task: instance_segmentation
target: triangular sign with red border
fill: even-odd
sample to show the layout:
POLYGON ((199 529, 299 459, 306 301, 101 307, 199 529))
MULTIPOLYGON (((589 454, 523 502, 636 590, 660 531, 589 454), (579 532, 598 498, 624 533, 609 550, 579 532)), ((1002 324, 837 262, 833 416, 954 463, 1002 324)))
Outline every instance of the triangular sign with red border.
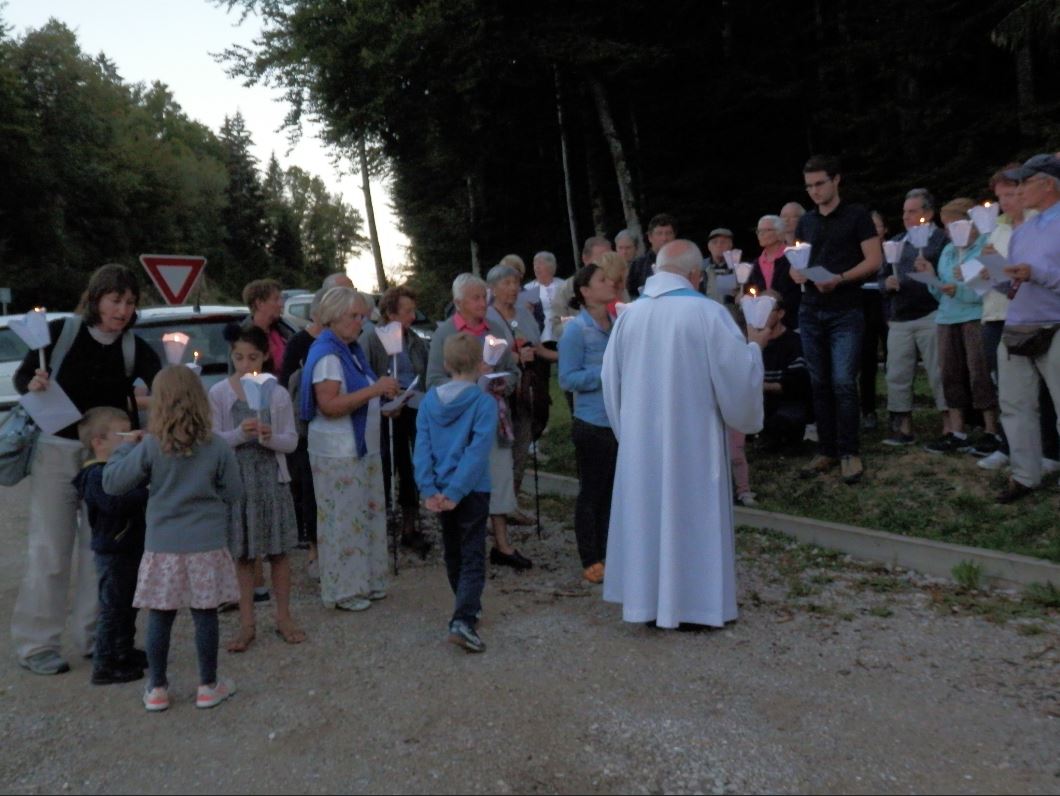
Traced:
POLYGON ((169 305, 177 305, 184 304, 203 271, 207 261, 205 257, 185 255, 142 254, 139 259, 160 294, 169 305))

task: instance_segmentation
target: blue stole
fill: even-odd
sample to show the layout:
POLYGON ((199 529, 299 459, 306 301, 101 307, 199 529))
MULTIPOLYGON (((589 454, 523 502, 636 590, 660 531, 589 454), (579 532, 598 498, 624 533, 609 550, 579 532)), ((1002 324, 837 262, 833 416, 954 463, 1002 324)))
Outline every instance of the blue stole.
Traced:
MULTIPOLYGON (((373 380, 377 377, 372 370, 363 351, 357 343, 346 345, 330 329, 326 329, 316 339, 309 350, 302 374, 299 414, 304 422, 309 422, 314 418, 317 410, 312 378, 315 367, 320 360, 329 355, 337 356, 341 362, 346 390, 351 393, 370 386, 369 378, 373 380)), ((358 456, 363 458, 367 454, 366 435, 368 408, 367 403, 349 415, 353 426, 358 456)))
POLYGON ((691 288, 680 288, 655 296, 650 296, 642 293, 637 299, 642 298, 655 299, 665 297, 669 297, 680 296, 685 297, 708 298, 705 295, 691 288))

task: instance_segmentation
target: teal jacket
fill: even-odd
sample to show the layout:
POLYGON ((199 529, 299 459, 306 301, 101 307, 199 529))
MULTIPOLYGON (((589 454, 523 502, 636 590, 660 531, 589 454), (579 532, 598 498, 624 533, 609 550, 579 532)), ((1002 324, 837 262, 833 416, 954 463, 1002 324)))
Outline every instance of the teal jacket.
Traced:
POLYGON ((955 295, 951 297, 944 294, 936 287, 928 287, 932 294, 939 302, 939 308, 936 318, 937 325, 953 325, 982 319, 982 300, 976 292, 965 285, 959 272, 961 264, 971 259, 977 258, 986 244, 989 236, 980 234, 974 243, 966 248, 963 257, 959 257, 958 248, 952 243, 948 243, 940 255, 937 274, 940 281, 947 284, 955 284, 957 288, 955 295))

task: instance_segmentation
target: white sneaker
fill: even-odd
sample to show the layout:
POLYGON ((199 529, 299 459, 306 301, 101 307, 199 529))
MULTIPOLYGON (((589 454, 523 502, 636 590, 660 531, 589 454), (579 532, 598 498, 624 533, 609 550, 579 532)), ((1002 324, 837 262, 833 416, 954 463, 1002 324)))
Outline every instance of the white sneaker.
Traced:
POLYGON ((387 597, 387 592, 383 590, 376 590, 378 591, 373 591, 368 594, 368 600, 373 602, 382 600, 387 597))
POLYGON ((143 702, 145 709, 149 712, 159 712, 167 710, 170 706, 170 702, 167 688, 163 687, 147 688, 143 695, 143 702))
POLYGON ((320 579, 319 566, 318 559, 313 559, 307 563, 307 575, 309 579, 319 581, 320 579))
POLYGON ((358 612, 366 610, 372 606, 371 600, 356 597, 352 597, 340 601, 335 604, 336 609, 353 612, 358 612))
POLYGON ((745 492, 737 495, 737 502, 744 507, 749 508, 755 507, 757 505, 754 493, 750 492, 745 492))
POLYGON ((200 685, 197 692, 196 707, 200 709, 207 709, 215 707, 236 693, 235 683, 229 679, 220 679, 212 686, 200 685))
POLYGON ((1009 456, 999 450, 977 461, 977 466, 985 470, 992 471, 996 471, 1001 470, 1009 464, 1009 456))
POLYGON ((1060 471, 1060 461, 1047 458, 1042 458, 1042 469, 1043 475, 1051 474, 1060 471))
POLYGON ((819 442, 816 422, 812 424, 807 424, 805 428, 804 439, 806 441, 815 442, 819 442))

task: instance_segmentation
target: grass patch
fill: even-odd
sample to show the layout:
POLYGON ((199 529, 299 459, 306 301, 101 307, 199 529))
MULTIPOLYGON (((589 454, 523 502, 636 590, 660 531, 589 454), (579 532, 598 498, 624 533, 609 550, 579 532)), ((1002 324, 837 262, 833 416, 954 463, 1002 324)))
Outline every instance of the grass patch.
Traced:
POLYGON ((959 587, 967 591, 975 591, 979 589, 981 585, 983 571, 981 566, 970 561, 962 561, 954 566, 951 571, 953 578, 959 587))

